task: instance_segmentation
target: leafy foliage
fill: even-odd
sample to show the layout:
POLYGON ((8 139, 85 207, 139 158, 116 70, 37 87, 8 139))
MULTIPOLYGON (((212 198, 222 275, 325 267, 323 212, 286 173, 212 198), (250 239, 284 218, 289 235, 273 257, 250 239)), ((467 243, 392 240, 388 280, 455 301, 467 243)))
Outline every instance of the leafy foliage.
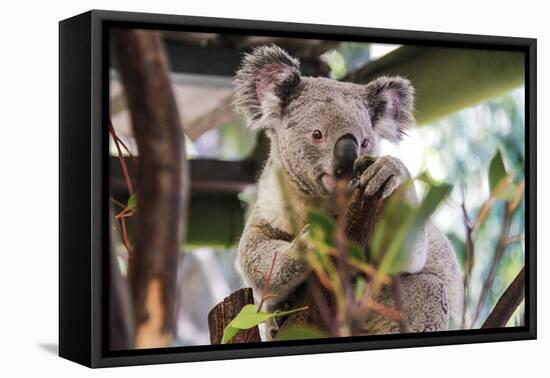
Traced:
POLYGON ((265 312, 257 311, 256 306, 252 304, 249 304, 244 306, 234 319, 228 324, 224 330, 224 332, 221 343, 224 344, 228 343, 240 330, 249 329, 254 327, 274 317, 279 317, 286 316, 295 312, 306 309, 308 307, 304 307, 287 311, 265 312))
POLYGON ((452 186, 446 184, 434 185, 430 186, 427 194, 422 201, 419 206, 414 206, 399 196, 391 197, 385 211, 376 228, 371 245, 371 253, 373 258, 376 263, 381 274, 392 275, 401 272, 409 258, 410 247, 414 242, 420 230, 424 225, 430 216, 445 197, 450 193, 452 186))
POLYGON ((499 183, 507 174, 503 159, 500 150, 497 150, 497 152, 493 158, 490 163, 489 170, 489 179, 490 189, 492 193, 499 183))
POLYGON ((284 329, 280 332, 276 336, 275 340, 280 341, 294 340, 315 339, 325 338, 330 337, 330 335, 320 330, 313 327, 307 326, 295 326, 284 329))

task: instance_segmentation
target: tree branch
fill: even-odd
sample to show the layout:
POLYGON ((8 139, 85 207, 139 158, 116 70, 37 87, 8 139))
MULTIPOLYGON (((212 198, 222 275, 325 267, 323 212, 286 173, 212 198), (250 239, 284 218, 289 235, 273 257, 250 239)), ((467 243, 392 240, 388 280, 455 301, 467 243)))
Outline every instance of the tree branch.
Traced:
POLYGON ((523 267, 516 277, 502 295, 484 323, 481 328, 498 328, 505 327, 515 311, 524 299, 525 295, 525 275, 523 267))
POLYGON ((113 34, 115 50, 118 55, 121 77, 129 107, 140 158, 138 170, 137 193, 138 200, 134 238, 134 249, 129 262, 128 276, 133 303, 133 309, 136 328, 136 348, 161 347, 170 345, 175 329, 176 308, 177 268, 182 232, 182 207, 187 204, 188 173, 180 118, 168 74, 168 63, 161 41, 155 31, 117 29, 113 34))

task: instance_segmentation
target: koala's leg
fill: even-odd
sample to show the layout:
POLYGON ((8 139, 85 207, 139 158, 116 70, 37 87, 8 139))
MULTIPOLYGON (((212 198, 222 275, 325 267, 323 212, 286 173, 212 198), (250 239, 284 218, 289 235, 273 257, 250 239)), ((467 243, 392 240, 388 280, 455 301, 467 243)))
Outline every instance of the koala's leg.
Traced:
MULTIPOLYGON (((446 330, 448 326, 449 318, 447 295, 445 286, 442 280, 436 276, 430 273, 418 273, 414 274, 404 275, 400 277, 400 291, 408 332, 425 332, 446 330)), ((374 311, 370 311, 367 317, 363 330, 365 334, 377 334, 400 333, 399 323, 386 316, 374 311)), ((395 308, 395 301, 390 287, 384 286, 379 294, 378 301, 388 307, 395 308)))
MULTIPOLYGON (((273 269, 268 289, 269 299, 265 303, 264 310, 273 311, 278 308, 279 304, 287 299, 310 275, 311 269, 302 255, 309 247, 307 243, 307 227, 295 238, 284 232, 276 229, 252 215, 246 227, 239 244, 239 260, 242 273, 247 284, 252 287, 257 301, 262 294, 266 279, 273 265, 273 269)), ((265 322, 264 336, 267 340, 271 340, 279 328, 278 320, 274 318, 265 322)))

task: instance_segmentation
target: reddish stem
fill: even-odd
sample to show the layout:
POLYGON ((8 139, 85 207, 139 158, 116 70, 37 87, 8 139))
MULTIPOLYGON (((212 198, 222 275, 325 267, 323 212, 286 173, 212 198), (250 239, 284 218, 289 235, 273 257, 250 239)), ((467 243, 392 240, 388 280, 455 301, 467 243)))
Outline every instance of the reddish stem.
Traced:
POLYGON ((135 156, 132 154, 130 150, 120 137, 117 135, 116 137, 121 146, 123 147, 130 157, 134 160, 136 160, 135 156))
POLYGON ((131 195, 134 193, 132 185, 126 164, 125 159, 122 153, 119 142, 120 141, 116 133, 111 121, 109 121, 109 131, 112 137, 118 152, 118 156, 121 167, 126 184, 129 194, 131 195))
POLYGON ((276 260, 277 255, 276 251, 273 256, 273 257, 270 270, 266 279, 265 280, 261 298, 259 303, 257 312, 260 312, 263 305, 263 304, 268 297, 273 297, 273 295, 269 295, 269 289, 276 260))
POLYGON ((115 216, 115 218, 121 218, 131 216, 133 215, 133 213, 132 209, 131 209, 127 207, 127 208, 124 209, 115 216))
POLYGON ((110 198, 110 199, 112 202, 123 210, 124 210, 128 207, 126 205, 119 201, 118 201, 115 199, 111 197, 110 198))
POLYGON ((122 233, 122 240, 124 245, 127 250, 128 254, 132 253, 131 252, 131 250, 127 235, 126 225, 125 220, 124 218, 120 218, 122 233))

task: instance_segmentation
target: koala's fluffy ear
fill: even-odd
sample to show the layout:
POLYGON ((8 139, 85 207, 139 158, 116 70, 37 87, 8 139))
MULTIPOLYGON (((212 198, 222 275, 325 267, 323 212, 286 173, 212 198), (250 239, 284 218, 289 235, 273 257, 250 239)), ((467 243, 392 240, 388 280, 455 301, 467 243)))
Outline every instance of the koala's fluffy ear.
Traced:
POLYGON ((404 79, 400 77, 381 77, 366 85, 366 94, 367 106, 370 113, 373 129, 380 137, 395 143, 399 142, 406 133, 407 129, 415 124, 413 113, 414 103, 414 89, 409 80, 404 79))
POLYGON ((241 67, 236 75, 235 82, 236 87, 234 101, 235 109, 244 116, 250 127, 257 129, 270 127, 270 121, 279 118, 282 108, 291 96, 294 89, 300 84, 299 61, 275 45, 257 47, 244 57, 241 67))

